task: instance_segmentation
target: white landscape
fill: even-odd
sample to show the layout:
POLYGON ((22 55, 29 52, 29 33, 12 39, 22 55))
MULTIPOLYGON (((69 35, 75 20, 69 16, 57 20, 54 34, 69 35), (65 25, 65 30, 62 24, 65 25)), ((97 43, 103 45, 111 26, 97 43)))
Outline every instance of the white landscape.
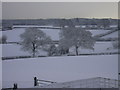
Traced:
POLYGON ((2 20, 0 20, 0 33, 3 33, 0 37, 0 47, 2 47, 2 57, 1 55, 2 63, 2 81, 2 90, 22 90, 27 89, 34 90, 38 89, 39 90, 54 88, 62 89, 64 90, 68 88, 72 90, 75 88, 77 88, 81 90, 85 89, 96 90, 117 90, 120 86, 120 65, 118 65, 119 60, 120 40, 119 34, 120 28, 120 19, 118 19, 118 2, 113 3, 111 2, 72 2, 27 2, 2 2, 2 20))
MULTIPOLYGON (((100 77, 104 78, 108 78, 118 80, 118 54, 112 55, 102 55, 78 56, 68 56, 67 54, 60 56, 48 56, 47 52, 41 49, 38 54, 42 56, 42 55, 47 57, 41 57, 17 59, 11 59, 2 61, 2 71, 3 69, 2 76, 2 80, 3 78, 2 85, 3 83, 2 88, 13 88, 13 84, 16 83, 18 84, 18 88, 41 88, 41 86, 38 86, 34 87, 34 77, 37 77, 38 79, 54 81, 58 83, 56 85, 52 84, 52 86, 43 86, 44 88, 51 87, 57 88, 58 87, 63 87, 64 82, 69 82, 64 85, 67 85, 75 88, 79 87, 79 80, 85 79, 89 79, 100 77)), ((94 50, 82 48, 82 47, 78 49, 78 53, 81 54, 101 53, 115 53, 119 51, 113 47, 113 41, 96 41, 94 45, 94 50)), ((7 57, 26 56, 31 56, 31 54, 22 50, 21 51, 21 46, 20 44, 12 43, 8 43, 6 44, 1 44, 2 48, 2 57, 7 57)), ((7 42, 21 42, 20 35, 25 32, 25 28, 21 27, 23 28, 15 28, 11 30, 1 31, 3 34, 7 36, 7 42)), ((55 41, 60 39, 59 32, 60 34, 60 29, 42 29, 38 28, 41 30, 47 35, 51 37, 51 39, 55 41)), ((104 34, 110 31, 111 30, 101 30, 98 29, 94 30, 86 30, 91 32, 93 37, 94 36, 104 34)), ((118 33, 117 31, 102 37, 100 38, 106 38, 104 39, 111 38, 118 38, 118 33)), ((69 50, 69 54, 74 55, 75 55, 75 47, 71 47, 69 50)))
POLYGON ((23 88, 30 88, 34 87, 33 78, 35 76, 39 78, 39 79, 48 80, 54 81, 59 83, 60 82, 64 82, 77 80, 90 78, 97 77, 103 77, 115 79, 118 79, 118 55, 101 55, 99 56, 72 56, 52 57, 27 59, 20 59, 4 61, 2 62, 3 66, 2 69, 3 67, 3 88, 7 88, 13 87, 13 83, 18 83, 18 87, 23 88))
MULTIPOLYGON (((79 54, 83 54, 96 53, 114 52, 118 52, 118 50, 113 48, 113 41, 98 41, 100 42, 96 42, 94 46, 94 51, 90 49, 80 48, 79 50, 79 54)), ((3 44, 2 46, 3 48, 2 53, 3 57, 16 56, 22 56, 31 55, 27 52, 25 52, 21 50, 21 45, 17 44, 3 44), (12 52, 9 52, 10 51, 12 52)), ((26 28, 15 28, 12 30, 3 31, 2 34, 7 36, 7 42, 21 42, 20 35, 21 34, 25 31, 26 28)), ((61 30, 59 29, 42 29, 38 28, 41 30, 45 33, 46 33, 46 35, 50 36, 52 40, 57 41, 55 40, 59 40, 60 37, 59 36, 61 30)), ((92 33, 92 36, 96 36, 97 35, 106 33, 110 31, 111 30, 86 30, 89 31, 92 33)), ((101 37, 102 38, 117 38, 118 36, 118 31, 114 32, 108 35, 101 37)), ((46 56, 47 54, 48 53, 42 50, 38 53, 40 53, 40 55, 46 56)), ((75 49, 73 48, 71 48, 70 51, 70 53, 74 54, 75 53, 75 49)), ((49 26, 45 26, 43 27, 47 27, 49 26)), ((28 26, 23 26, 26 27, 28 26)), ((51 27, 53 27, 52 25, 51 27)))
MULTIPOLYGON (((118 52, 118 50, 117 49, 113 49, 112 42, 97 42, 94 46, 94 51, 90 49, 79 48, 79 53, 82 54, 97 53, 101 53, 114 52, 118 52), (108 49, 109 48, 111 49, 108 49)), ((27 52, 22 51, 21 49, 21 45, 15 44, 5 44, 3 45, 2 46, 3 50, 2 48, 2 55, 3 57, 18 56, 27 56, 32 55, 27 52)), ((42 50, 40 50, 38 55, 42 55, 40 56, 44 55, 42 56, 47 56, 47 52, 42 50)), ((70 49, 70 53, 75 54, 75 50, 76 49, 72 48, 70 49)))
MULTIPOLYGON (((16 29, 5 31, 4 30, 3 35, 6 35, 8 38, 8 40, 6 41, 11 42, 16 42, 21 41, 19 35, 20 37, 20 33, 21 35, 25 30, 25 28, 14 28, 16 29)), ((47 34, 47 35, 51 37, 52 40, 59 40, 59 34, 60 30, 58 29, 39 29, 41 30, 47 34)))
MULTIPOLYGON (((26 28, 15 28, 11 30, 3 31, 2 34, 7 36, 8 37, 7 41, 10 42, 16 42, 21 41, 19 35, 20 37, 20 33, 21 35, 25 30, 27 28, 27 26, 25 26, 26 28)), ((46 33, 46 35, 50 36, 52 40, 59 40, 59 34, 61 30, 59 29, 44 29, 38 28, 41 30, 46 33)), ((87 30, 85 31, 89 31, 93 34, 91 35, 94 36, 101 34, 106 33, 112 30, 95 29, 97 30, 87 30)), ((111 38, 118 37, 118 32, 115 32, 111 34, 103 37, 104 38, 111 38)), ((49 26, 45 26, 43 27, 47 27, 49 26)), ((53 27, 52 25, 51 27, 53 27)))

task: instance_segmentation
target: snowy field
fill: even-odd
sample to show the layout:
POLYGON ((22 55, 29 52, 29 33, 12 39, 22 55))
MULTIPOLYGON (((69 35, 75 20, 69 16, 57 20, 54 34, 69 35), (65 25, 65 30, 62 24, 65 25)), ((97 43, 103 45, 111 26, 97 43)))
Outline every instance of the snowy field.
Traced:
MULTIPOLYGON (((12 30, 3 31, 2 34, 7 36, 7 41, 10 42, 19 42, 20 40, 20 34, 22 34, 25 30, 25 28, 15 28, 12 30)), ((59 40, 59 37, 60 29, 41 29, 42 31, 46 33, 46 35, 50 36, 52 40, 59 40)), ((90 31, 92 34, 92 36, 98 35, 104 33, 111 31, 109 30, 87 30, 90 31)), ((112 36, 115 36, 117 35, 117 33, 114 35, 112 36)))
MULTIPOLYGON (((27 52, 21 50, 21 45, 13 44, 3 44, 2 47, 2 55, 3 57, 16 56, 31 56, 31 54, 27 52)), ((47 54, 48 53, 42 50, 40 50, 38 54, 39 55, 40 54, 42 56, 46 56, 47 54)))
MULTIPOLYGON (((26 28, 16 28, 12 30, 3 31, 2 34, 7 36, 7 41, 10 42, 19 42, 20 40, 20 34, 24 33, 25 29, 26 28)), ((52 40, 59 40, 59 34, 60 30, 58 29, 39 29, 46 33, 46 35, 50 36, 52 40)))
MULTIPOLYGON (((80 48, 79 50, 79 54, 93 53, 97 53, 112 52, 117 52, 117 50, 114 50, 112 44, 114 43, 112 42, 96 42, 94 46, 94 52, 93 50, 80 48)), ((4 57, 13 56, 23 56, 30 55, 29 53, 22 51, 21 52, 21 48, 20 50, 21 46, 16 44, 9 44, 5 45, 2 45, 3 49, 3 51, 2 52, 4 57)), ((13 30, 3 31, 2 33, 7 36, 7 41, 10 42, 17 42, 21 41, 20 38, 20 34, 22 34, 25 30, 25 28, 21 28, 23 27, 19 28, 14 28, 13 30)), ((52 40, 59 40, 59 37, 60 29, 41 29, 42 31, 46 33, 46 34, 52 38, 52 40)), ((109 30, 89 30, 93 35, 93 36, 104 33, 111 31, 109 30)), ((111 34, 103 37, 104 38, 113 37, 117 37, 118 33, 119 32, 115 32, 111 34)), ((70 53, 74 54, 75 52, 75 48, 71 48, 70 51, 70 53)), ((46 55, 48 54, 44 51, 42 51, 41 50, 40 55, 46 55)))
POLYGON ((7 57, 12 56, 24 56, 28 55, 29 57, 29 53, 27 52, 21 51, 21 49, 20 45, 14 44, 3 44, 2 47, 2 57, 6 57, 7 55, 7 57))
POLYGON ((101 37, 104 38, 118 38, 118 31, 117 31, 115 32, 114 32, 108 35, 101 37))
POLYGON ((92 33, 92 37, 93 36, 101 34, 106 33, 112 30, 105 30, 99 29, 101 30, 86 30, 89 31, 92 33))
POLYGON ((100 56, 75 56, 77 57, 73 56, 66 57, 68 56, 60 57, 50 57, 44 58, 24 59, 18 60, 20 59, 14 60, 2 61, 2 65, 3 71, 2 76, 3 74, 3 88, 12 87, 13 83, 18 83, 18 87, 33 87, 33 77, 35 76, 39 78, 39 79, 48 80, 59 82, 65 82, 70 81, 83 79, 97 77, 103 77, 115 79, 118 79, 118 55, 102 55, 100 56))
MULTIPOLYGON (((90 49, 86 49, 82 48, 79 49, 79 54, 85 54, 88 53, 86 54, 95 53, 103 53, 107 52, 105 53, 110 52, 117 52, 117 49, 113 49, 112 42, 96 42, 96 44, 94 46, 94 51, 90 49)), ((3 44, 2 47, 2 55, 3 57, 16 56, 28 56, 31 55, 27 52, 22 51, 21 49, 21 45, 15 44, 3 44)), ((46 56, 47 54, 48 53, 42 50, 40 50, 38 54, 39 55, 46 56)), ((70 51, 70 53, 75 54, 75 48, 71 48, 70 51)))
MULTIPOLYGON (((118 52, 118 50, 117 49, 113 49, 113 42, 96 42, 94 46, 94 50, 82 48, 79 48, 79 54, 84 54, 97 53, 103 53, 114 52, 118 52)), ((75 53, 75 48, 71 48, 70 51, 71 53, 75 53)))
MULTIPOLYGON (((53 81, 60 82, 65 82, 70 81, 83 79, 97 77, 103 77, 115 79, 118 79, 118 55, 102 55, 98 56, 68 56, 62 56, 39 58, 22 59, 18 59, 2 61, 3 81, 3 88, 8 88, 13 87, 13 83, 18 83, 18 87, 25 88, 29 88, 33 87, 33 77, 37 77, 40 79, 53 81)), ((80 48, 79 50, 79 54, 94 53, 114 52, 117 52, 117 50, 114 50, 113 47, 113 42, 96 42, 94 47, 94 51, 92 50, 80 48)), ((21 51, 21 46, 16 44, 5 44, 1 45, 2 47, 2 55, 3 57, 16 56, 22 56, 31 55, 27 52, 21 51)), ((22 34, 25 30, 25 28, 15 28, 12 30, 6 31, 2 31, 3 35, 6 35, 7 37, 7 41, 10 42, 17 42, 21 41, 20 38, 20 34, 22 34)), ((49 36, 50 36, 52 40, 59 40, 59 37, 60 29, 40 29, 44 32, 49 36)), ((93 35, 93 36, 104 33, 109 32, 109 30, 89 30, 93 35)), ((117 36, 115 35, 119 33, 114 33, 103 38, 114 37, 115 37, 117 36)), ((47 52, 40 50, 40 55, 47 55, 47 52)), ((75 49, 71 47, 70 52, 71 53, 75 54, 75 49)))

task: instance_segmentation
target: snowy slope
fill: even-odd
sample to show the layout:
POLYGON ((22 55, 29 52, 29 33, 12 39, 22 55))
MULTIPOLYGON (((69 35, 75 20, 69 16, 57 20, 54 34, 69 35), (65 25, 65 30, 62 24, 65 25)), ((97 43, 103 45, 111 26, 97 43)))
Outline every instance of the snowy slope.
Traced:
MULTIPOLYGON (((97 53, 101 53, 114 52, 118 52, 118 50, 113 48, 113 42, 96 42, 93 48, 94 48, 94 50, 82 48, 79 48, 79 54, 84 54, 97 53)), ((73 48, 70 48, 70 53, 75 54, 75 47, 71 47, 73 48)))
POLYGON ((10 30, 4 31, 3 30, 2 34, 7 36, 7 42, 19 42, 20 40, 20 33, 21 35, 24 31, 24 28, 19 28, 17 29, 10 30))
MULTIPOLYGON (((112 42, 96 42, 94 47, 94 51, 92 50, 80 48, 79 51, 80 54, 91 53, 96 53, 111 52, 117 52, 117 50, 114 50, 112 46, 112 42)), ((21 49, 21 46, 20 45, 12 44, 14 45, 10 44, 9 44, 7 45, 2 45, 3 49, 3 54, 4 58, 6 56, 24 56, 29 55, 29 53, 21 51, 20 47, 21 49)), ((14 28, 13 30, 3 31, 3 35, 6 35, 8 37, 7 40, 9 42, 16 42, 20 41, 20 34, 22 34, 25 30, 25 28, 14 28)), ((60 29, 40 29, 44 32, 54 40, 59 40, 59 37, 60 29)), ((111 30, 89 30, 93 35, 93 36, 98 34, 105 33, 111 30)), ((107 38, 105 37, 110 37, 114 36, 113 37, 117 36, 117 34, 116 36, 117 32, 114 33, 110 35, 104 37, 107 38)), ((70 53, 75 53, 75 49, 73 48, 71 48, 70 51, 70 53)), ((45 55, 47 54, 43 54, 47 52, 42 51, 42 53, 40 52, 41 55, 45 55)))
POLYGON ((94 77, 104 77, 116 79, 118 78, 118 55, 102 55, 100 56, 72 56, 66 57, 68 56, 60 57, 52 57, 28 59, 24 59, 10 60, 2 61, 3 75, 3 87, 10 87, 13 85, 13 81, 14 82, 18 83, 19 87, 33 87, 33 77, 35 76, 39 78, 40 79, 53 81, 60 82, 66 82, 76 80, 84 79, 94 77), (30 83, 27 83, 28 82, 30 83))
MULTIPOLYGON (((25 28, 16 28, 12 30, 3 31, 2 34, 7 36, 7 41, 10 42, 19 42, 20 40, 20 34, 22 34, 25 30, 25 28)), ((50 36, 52 40, 59 40, 59 34, 60 30, 58 29, 39 29, 46 33, 46 35, 50 36)))
POLYGON ((50 36, 52 40, 59 40, 59 36, 60 30, 58 29, 41 29, 42 31, 46 33, 46 35, 50 36))
POLYGON ((4 57, 8 56, 6 57, 13 56, 24 56, 28 55, 29 57, 30 54, 26 52, 22 51, 21 51, 20 47, 21 49, 20 45, 14 44, 3 44, 2 47, 2 56, 4 57))
MULTIPOLYGON (((85 54, 96 53, 100 53, 113 52, 117 52, 118 50, 117 49, 113 49, 113 45, 112 44, 114 43, 110 42, 96 42, 94 46, 94 51, 90 49, 80 48, 79 49, 79 54, 85 54)), ((3 44, 2 47, 2 55, 3 57, 16 56, 28 56, 31 55, 27 52, 22 51, 21 49, 21 45, 15 44, 3 44)), ((46 51, 40 50, 38 54, 39 55, 47 56, 47 52, 46 51)), ((70 49, 70 53, 75 54, 75 48, 73 47, 71 48, 70 49)))
POLYGON ((118 38, 118 31, 117 31, 115 32, 114 32, 108 35, 101 37, 102 38, 118 38))
MULTIPOLYGON (((2 56, 4 57, 17 56, 29 56, 32 55, 27 52, 22 51, 21 49, 21 45, 13 44, 3 44, 2 47, 2 56)), ((40 50, 38 54, 39 55, 46 56, 47 54, 48 53, 42 50, 40 50)))
MULTIPOLYGON (((20 40, 20 34, 22 34, 25 30, 25 28, 14 28, 13 30, 9 30, 1 32, 4 34, 2 35, 6 35, 8 37, 7 40, 9 42, 19 42, 20 40)), ((50 36, 52 40, 59 40, 59 37, 60 29, 41 29, 42 31, 46 33, 46 35, 50 36)), ((100 34, 105 33, 111 30, 87 30, 91 32, 93 36, 100 34)))
POLYGON ((106 33, 112 30, 103 30, 99 29, 101 30, 87 30, 85 31, 90 31, 92 34, 92 36, 98 35, 104 33, 106 33))

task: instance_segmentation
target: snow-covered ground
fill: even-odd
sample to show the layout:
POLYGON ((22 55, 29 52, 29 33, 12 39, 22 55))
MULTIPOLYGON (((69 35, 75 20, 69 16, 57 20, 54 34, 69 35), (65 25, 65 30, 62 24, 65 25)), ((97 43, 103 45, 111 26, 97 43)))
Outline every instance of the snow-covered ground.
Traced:
MULTIPOLYGON (((79 54, 84 54, 89 53, 87 54, 94 53, 101 53, 114 52, 118 52, 118 50, 113 48, 113 42, 96 42, 94 46, 94 50, 82 48, 79 49, 79 54)), ((75 52, 75 48, 73 48, 69 51, 71 52, 75 52)))
MULTIPOLYGON (((33 77, 36 76, 40 79, 50 80, 53 81, 60 82, 64 82, 68 81, 84 79, 94 77, 104 77, 116 79, 118 78, 118 55, 101 55, 99 56, 65 56, 40 58, 28 59, 20 59, 2 61, 3 81, 3 88, 12 87, 13 83, 18 83, 18 87, 33 87, 33 77)), ((24 52, 20 50, 21 46, 16 44, 3 44, 2 47, 2 56, 6 57, 7 56, 22 56, 31 55, 27 52, 24 52)), ((94 50, 82 49, 79 50, 80 53, 92 53, 111 52, 115 52, 118 50, 114 50, 112 46, 112 42, 96 42, 95 47, 94 45, 94 50)), ((20 41, 20 34, 22 34, 25 30, 25 28, 14 28, 13 30, 5 31, 1 31, 2 33, 8 37, 7 40, 9 42, 16 42, 20 41)), ((43 31, 54 40, 59 40, 59 34, 60 30, 58 29, 40 29, 43 31)), ((105 33, 109 31, 110 30, 90 30, 94 36, 95 35, 105 33)), ((44 51, 40 51, 40 55, 46 55, 48 54, 44 51)), ((70 52, 75 52, 75 48, 71 48, 70 52)), ((115 36, 116 36, 116 34, 112 35, 115 36)))
MULTIPOLYGON (((117 50, 114 50, 112 44, 114 43, 112 42, 96 42, 94 48, 94 52, 93 50, 85 49, 81 48, 79 51, 80 54, 89 53, 96 53, 111 52, 117 52, 117 50)), ((29 53, 23 51, 22 52, 20 48, 22 47, 20 45, 12 44, 8 44, 6 45, 2 45, 3 49, 3 54, 4 58, 6 56, 22 56, 29 55, 29 53)), ((6 35, 7 37, 7 41, 10 42, 19 42, 20 40, 20 34, 22 34, 25 30, 25 28, 21 28, 23 27, 19 28, 15 28, 12 30, 2 31, 3 35, 6 35)), ((44 32, 54 40, 59 40, 59 37, 60 29, 40 29, 44 32)), ((93 36, 104 33, 111 31, 109 30, 89 30, 93 35, 93 36)), ((103 37, 104 38, 113 37, 117 37, 118 33, 119 32, 115 32, 111 34, 103 37)), ((76 51, 74 50, 76 49, 72 48, 70 49, 70 53, 74 53, 76 51)), ((45 52, 43 54, 43 50, 42 53, 39 54, 43 55, 47 55, 45 54, 44 54, 45 52)))
MULTIPOLYGON (((112 46, 113 42, 96 42, 94 46, 94 51, 90 49, 86 49, 82 48, 79 49, 79 54, 84 54, 88 53, 86 54, 94 53, 98 53, 113 52, 117 52, 118 50, 117 49, 113 49, 113 44, 112 46)), ((16 56, 28 56, 31 55, 27 52, 22 51, 21 49, 21 45, 15 44, 3 44, 2 47, 2 55, 3 57, 16 56)), ((39 50, 41 51, 37 54, 39 55, 43 55, 44 56, 48 55, 47 52, 46 52, 42 50, 39 50)), ((70 50, 71 55, 72 54, 75 54, 75 49, 73 46, 70 50)))
POLYGON ((105 30, 99 29, 101 30, 86 30, 89 31, 92 33, 92 37, 93 36, 101 34, 106 33, 112 30, 105 30))
POLYGON ((117 31, 115 32, 114 32, 108 35, 101 37, 102 38, 118 38, 118 31, 117 31))
MULTIPOLYGON (((10 42, 19 42, 20 40, 20 34, 22 34, 25 30, 25 28, 15 28, 12 30, 2 31, 2 34, 7 36, 7 41, 10 42)), ((59 34, 60 30, 58 29, 39 29, 46 33, 46 35, 50 36, 52 40, 59 40, 59 34)))
POLYGON ((14 60, 2 61, 2 71, 3 78, 2 76, 3 82, 3 88, 10 87, 12 87, 13 83, 18 83, 18 87, 33 87, 33 77, 35 76, 39 78, 40 79, 53 81, 60 82, 64 82, 76 80, 85 79, 93 77, 103 77, 115 79, 118 79, 118 55, 102 55, 100 56, 72 56, 66 57, 68 56, 60 57, 52 57, 28 59, 24 59, 18 60, 20 59, 14 60))
MULTIPOLYGON (((33 55, 29 53, 21 50, 21 45, 13 44, 3 44, 2 47, 2 56, 4 57, 17 56, 28 56, 33 55)), ((40 50, 38 54, 39 55, 40 54, 42 56, 46 56, 47 54, 48 53, 42 50, 40 50)))
POLYGON ((20 33, 21 35, 24 31, 24 28, 20 28, 11 30, 3 31, 2 30, 2 35, 6 35, 7 37, 7 42, 16 42, 20 41, 20 33))
POLYGON ((59 36, 60 30, 58 29, 41 29, 42 31, 46 33, 46 35, 50 36, 52 40, 59 40, 59 36))
POLYGON ((27 52, 21 51, 21 49, 20 45, 14 44, 3 44, 2 47, 2 57, 6 57, 7 55, 7 57, 12 56, 24 56, 29 55, 27 56, 31 55, 27 52))
MULTIPOLYGON (((20 41, 20 34, 22 34, 25 30, 25 28, 15 28, 12 30, 3 31, 2 34, 7 36, 7 41, 10 42, 16 42, 20 41)), ((46 35, 50 36, 52 40, 59 40, 59 37, 60 29, 39 29, 46 33, 46 35)), ((92 34, 93 36, 97 35, 111 31, 109 30, 89 30, 92 34)), ((115 35, 116 37, 117 32, 115 35)))

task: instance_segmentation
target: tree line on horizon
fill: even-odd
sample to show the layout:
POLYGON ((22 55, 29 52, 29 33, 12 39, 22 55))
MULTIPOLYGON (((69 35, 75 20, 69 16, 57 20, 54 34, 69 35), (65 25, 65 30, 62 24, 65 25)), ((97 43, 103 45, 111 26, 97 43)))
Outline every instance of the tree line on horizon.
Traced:
POLYGON ((7 20, 2 20, 2 24, 3 28, 12 27, 14 25, 49 25, 62 27, 65 26, 70 26, 72 21, 73 24, 74 22, 74 25, 94 25, 106 27, 110 25, 118 25, 118 20, 117 19, 113 19, 109 18, 100 19, 92 18, 94 19, 84 18, 76 18, 68 19, 63 18, 59 19, 21 19, 7 20))

